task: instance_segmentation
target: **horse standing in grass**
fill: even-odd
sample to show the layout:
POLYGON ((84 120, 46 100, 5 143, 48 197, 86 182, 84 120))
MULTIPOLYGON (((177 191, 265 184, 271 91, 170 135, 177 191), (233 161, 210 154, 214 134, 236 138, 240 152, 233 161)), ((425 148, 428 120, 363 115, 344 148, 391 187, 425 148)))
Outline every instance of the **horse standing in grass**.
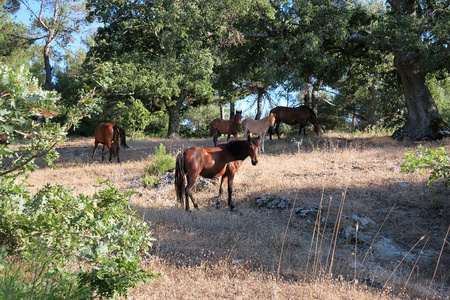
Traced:
POLYGON ((213 136, 213 140, 215 148, 217 145, 217 141, 218 137, 222 134, 228 134, 227 141, 228 142, 231 134, 232 135, 237 138, 238 129, 242 122, 242 111, 236 111, 234 117, 229 120, 225 120, 218 118, 214 119, 210 124, 210 136, 213 136))
MULTIPOLYGON (((278 106, 272 109, 269 113, 274 113, 276 116, 275 124, 275 128, 278 138, 280 138, 279 131, 279 126, 281 122, 290 125, 300 124, 299 131, 299 135, 301 134, 301 130, 304 129, 304 134, 306 137, 306 131, 305 127, 309 121, 314 127, 314 132, 319 136, 319 123, 317 118, 313 110, 308 107, 309 106, 301 106, 292 108, 288 107, 278 106)), ((272 141, 272 128, 269 129, 270 138, 272 141)))
POLYGON ((225 180, 228 179, 228 205, 231 211, 235 210, 232 200, 233 179, 240 166, 245 159, 250 155, 252 166, 258 164, 258 150, 260 146, 260 137, 249 137, 245 140, 233 140, 228 143, 222 143, 213 148, 193 147, 185 150, 177 155, 175 171, 175 188, 178 202, 182 204, 184 202, 186 211, 190 211, 189 204, 189 197, 197 210, 198 206, 191 193, 191 189, 199 176, 206 178, 216 178, 222 176, 220 184, 219 193, 216 203, 216 208, 220 208, 220 199, 223 192, 222 186, 225 180), (185 194, 185 202, 183 199, 183 189, 185 194))
POLYGON ((100 123, 96 128, 94 133, 95 139, 95 144, 91 158, 92 161, 97 149, 98 143, 103 144, 102 153, 102 162, 105 157, 105 145, 110 153, 109 160, 110 163, 112 159, 112 155, 117 156, 117 162, 120 163, 119 150, 119 143, 125 148, 130 148, 126 143, 126 136, 125 132, 122 128, 111 123, 100 123))
POLYGON ((268 116, 260 120, 255 120, 251 118, 247 118, 242 122, 242 126, 244 130, 244 137, 246 138, 249 132, 250 133, 256 134, 261 136, 261 151, 264 152, 264 143, 266 131, 267 131, 269 127, 273 127, 273 126, 275 122, 275 116, 272 112, 268 116))

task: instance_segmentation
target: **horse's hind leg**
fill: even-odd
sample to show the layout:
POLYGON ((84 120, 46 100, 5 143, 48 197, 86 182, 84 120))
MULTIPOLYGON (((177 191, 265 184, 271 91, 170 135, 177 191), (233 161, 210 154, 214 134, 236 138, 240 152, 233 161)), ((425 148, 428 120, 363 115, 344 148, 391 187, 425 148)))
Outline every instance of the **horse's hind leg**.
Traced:
POLYGON ((102 161, 104 161, 105 157, 105 144, 103 144, 102 153, 102 161))
POLYGON ((229 176, 228 179, 228 206, 230 207, 230 211, 233 211, 235 207, 232 203, 232 198, 233 182, 234 176, 229 176))
POLYGON ((191 193, 191 189, 193 186, 195 182, 197 177, 193 176, 186 175, 187 180, 187 184, 185 190, 185 200, 186 198, 185 205, 185 209, 186 211, 190 211, 189 202, 189 198, 190 198, 195 208, 198 209, 198 205, 195 200, 191 193))
POLYGON ((225 180, 228 177, 225 175, 224 174, 221 178, 221 180, 219 188, 219 192, 216 202, 215 206, 217 210, 218 209, 220 208, 220 200, 223 193, 223 184, 225 180))
POLYGON ((98 142, 96 140, 93 151, 91 158, 92 161, 94 157, 98 146, 98 142))

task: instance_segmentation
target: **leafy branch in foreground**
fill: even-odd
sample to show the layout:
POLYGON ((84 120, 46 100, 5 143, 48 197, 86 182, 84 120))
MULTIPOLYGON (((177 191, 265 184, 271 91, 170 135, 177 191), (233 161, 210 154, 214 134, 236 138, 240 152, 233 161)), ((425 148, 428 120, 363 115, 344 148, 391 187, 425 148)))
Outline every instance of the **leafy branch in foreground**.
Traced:
POLYGON ((406 157, 404 162, 401 165, 401 173, 411 173, 417 170, 422 174, 427 170, 431 170, 428 180, 428 186, 434 181, 441 179, 445 179, 445 185, 450 187, 450 160, 449 155, 446 151, 444 147, 439 147, 435 149, 426 149, 421 145, 417 148, 417 152, 412 151, 405 153, 406 157))
POLYGON ((60 97, 57 93, 43 90, 39 87, 38 82, 25 67, 17 70, 13 70, 4 65, 0 65, 0 134, 6 135, 7 143, 0 146, 0 176, 12 173, 23 174, 28 171, 32 171, 36 168, 35 159, 40 158, 49 165, 54 167, 53 161, 57 158, 58 154, 55 149, 57 145, 65 140, 68 131, 72 126, 76 126, 81 119, 89 114, 95 107, 96 100, 91 91, 84 92, 76 106, 71 108, 59 107, 60 97), (64 123, 52 122, 52 118, 64 112, 66 118, 64 123))

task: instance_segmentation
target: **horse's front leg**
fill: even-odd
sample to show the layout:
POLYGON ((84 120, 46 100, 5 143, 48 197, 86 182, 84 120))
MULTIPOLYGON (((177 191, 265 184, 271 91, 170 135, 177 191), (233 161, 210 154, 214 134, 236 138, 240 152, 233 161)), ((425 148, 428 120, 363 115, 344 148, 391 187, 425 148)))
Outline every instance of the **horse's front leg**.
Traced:
POLYGON ((216 133, 213 134, 213 140, 215 148, 217 145, 218 134, 216 133))
POLYGON ((261 151, 264 152, 264 143, 266 131, 263 131, 261 134, 261 151))
POLYGON ((217 210, 218 209, 220 208, 220 200, 223 193, 223 185, 225 178, 226 180, 226 175, 223 175, 221 178, 220 186, 219 188, 219 192, 216 202, 215 206, 217 210))
POLYGON ((279 126, 281 122, 277 122, 275 129, 277 134, 278 139, 280 139, 279 130, 279 126))

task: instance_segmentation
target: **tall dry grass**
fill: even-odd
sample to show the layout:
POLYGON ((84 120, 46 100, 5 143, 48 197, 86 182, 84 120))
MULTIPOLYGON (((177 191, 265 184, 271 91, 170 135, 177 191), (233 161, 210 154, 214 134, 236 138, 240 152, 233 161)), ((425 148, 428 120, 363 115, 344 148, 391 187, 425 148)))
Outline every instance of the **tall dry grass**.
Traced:
MULTIPOLYGON (((244 162, 235 178, 233 196, 238 213, 230 213, 224 204, 220 210, 213 208, 219 185, 215 182, 193 191, 201 209, 188 214, 177 204, 173 185, 145 189, 139 180, 143 177, 147 159, 162 142, 171 154, 193 145, 212 146, 212 139, 129 141, 131 149, 121 152, 122 164, 101 163, 99 154, 94 162, 89 161, 93 146, 93 139, 72 139, 61 147, 57 170, 42 168, 32 174, 30 181, 36 189, 47 183, 59 183, 72 187, 75 193, 94 194, 97 190, 97 179, 108 179, 121 188, 138 191, 131 198, 132 207, 152 224, 153 234, 157 239, 146 262, 147 267, 162 274, 153 285, 142 285, 131 291, 129 299, 355 299, 422 298, 426 297, 447 298, 450 269, 450 257, 448 242, 442 246, 450 220, 449 205, 450 193, 440 182, 426 188, 426 176, 419 174, 400 174, 400 167, 405 152, 416 149, 417 143, 396 142, 388 137, 337 135, 325 135, 321 137, 294 138, 288 137, 280 140, 266 141, 266 152, 260 155, 258 166, 252 166, 249 159, 244 162), (263 195, 271 199, 279 199, 288 204, 288 209, 271 209, 259 206, 257 199, 263 195), (290 209, 295 202, 295 209, 324 207, 317 213, 310 213, 303 217, 290 209), (356 236, 347 235, 351 228, 355 228, 355 215, 371 222, 363 225, 359 220, 356 236), (443 208, 435 209, 431 203, 438 198, 445 204, 443 208), (426 245, 419 243, 411 250, 421 236, 426 236, 426 245), (383 248, 390 249, 389 256, 383 252, 383 248)), ((448 149, 450 142, 446 141, 427 143, 429 147, 444 146, 448 149)))

